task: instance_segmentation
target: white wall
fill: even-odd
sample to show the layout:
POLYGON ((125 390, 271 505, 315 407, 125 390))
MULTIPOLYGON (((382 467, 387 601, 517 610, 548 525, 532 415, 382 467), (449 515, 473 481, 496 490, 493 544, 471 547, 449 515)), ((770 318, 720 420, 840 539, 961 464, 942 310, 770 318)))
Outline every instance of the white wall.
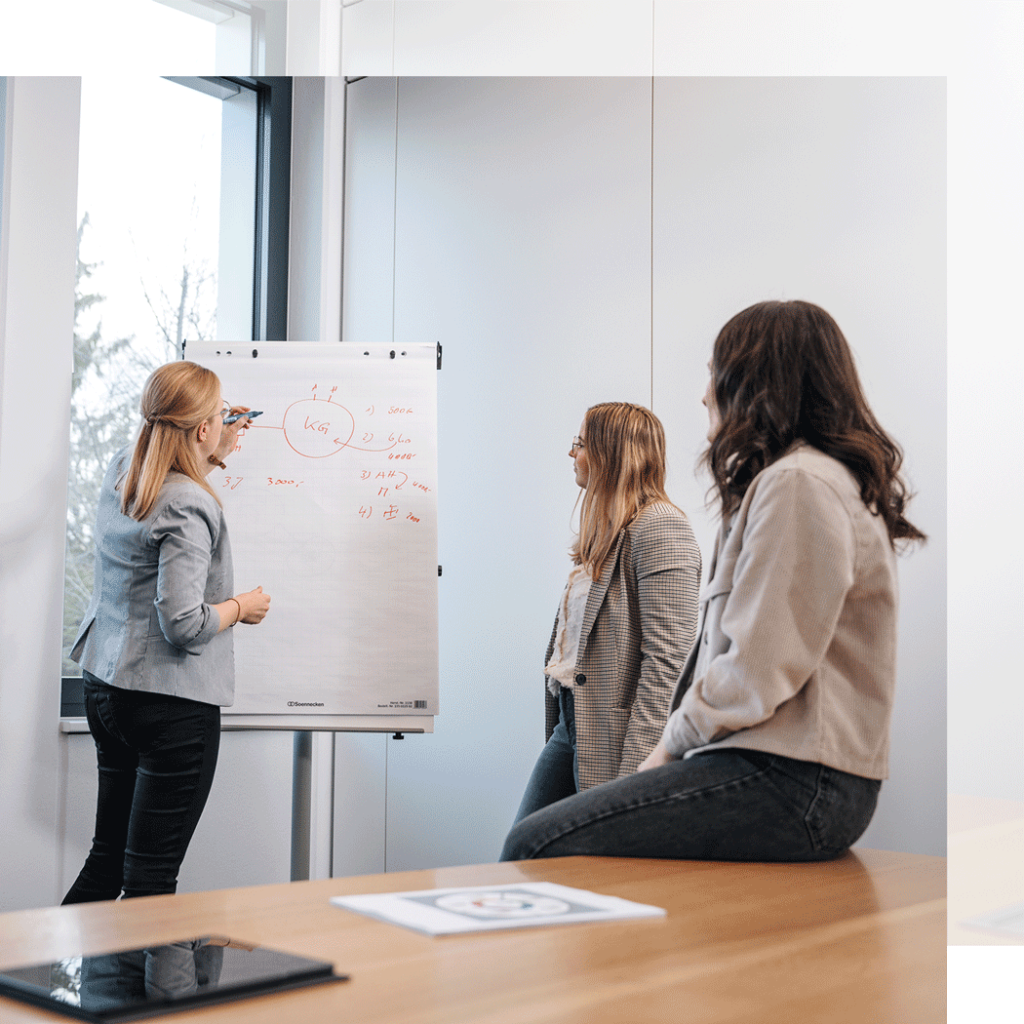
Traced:
POLYGON ((1015 528, 1024 504, 1024 476, 1006 456, 1006 445, 1024 436, 1024 408, 1020 387, 1024 376, 1024 328, 1020 316, 1020 283, 1024 278, 1024 77, 1019 42, 1024 34, 1024 5, 995 4, 963 12, 956 22, 958 59, 949 80, 949 446, 949 786, 951 793, 1024 801, 1024 698, 1019 657, 1024 607, 1024 533, 1015 528))
POLYGON ((0 240, 0 613, 0 818, 4 822, 0 850, 0 906, 6 909, 52 902, 58 882, 57 864, 60 666, 63 567, 74 295, 79 87, 78 79, 9 77, 2 233, 0 240))
POLYGON ((991 23, 996 4, 981 5, 964 0, 934 7, 924 19, 917 3, 895 0, 830 0, 825 4, 802 0, 532 0, 362 0, 344 8, 343 75, 747 75, 944 74, 950 58, 963 44, 963 22, 991 23))
POLYGON ((573 487, 565 451, 586 406, 608 398, 642 401, 664 417, 669 437, 670 493, 692 516, 702 549, 709 553, 715 526, 703 505, 707 482, 691 471, 706 430, 701 397, 713 335, 731 314, 762 297, 805 297, 833 311, 858 353, 867 392, 884 424, 908 447, 911 480, 922 493, 911 512, 932 541, 903 565, 900 700, 893 732, 893 776, 864 845, 936 853, 944 849, 944 135, 944 89, 939 80, 655 79, 617 79, 404 79, 366 79, 350 86, 344 339, 440 340, 445 349, 440 385, 441 712, 432 735, 388 747, 388 869, 486 860, 496 855, 543 737, 541 659, 564 576, 573 487))
POLYGON ((420 75, 443 74, 478 75, 550 74, 567 75, 620 75, 650 72, 656 3, 628 0, 628 8, 619 0, 560 0, 556 3, 539 0, 505 0, 481 3, 477 0, 361 0, 344 8, 341 68, 344 75, 420 75))

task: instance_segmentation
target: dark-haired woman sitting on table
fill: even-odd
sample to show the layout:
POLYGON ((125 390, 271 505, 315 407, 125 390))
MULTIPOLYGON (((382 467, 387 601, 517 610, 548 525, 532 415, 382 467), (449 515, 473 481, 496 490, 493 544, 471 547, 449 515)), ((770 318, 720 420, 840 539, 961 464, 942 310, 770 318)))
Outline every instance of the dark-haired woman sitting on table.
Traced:
POLYGON ((887 769, 895 673, 897 601, 896 545, 926 538, 903 514, 909 495, 899 473, 903 453, 877 422, 865 400, 847 342, 833 319, 815 304, 795 301, 758 303, 733 317, 715 339, 705 400, 709 416, 709 447, 703 456, 720 503, 721 522, 701 602, 701 628, 675 688, 663 737, 635 774, 568 798, 518 821, 506 841, 501 859, 594 855, 750 861, 814 861, 839 857, 863 834, 871 819, 887 769))

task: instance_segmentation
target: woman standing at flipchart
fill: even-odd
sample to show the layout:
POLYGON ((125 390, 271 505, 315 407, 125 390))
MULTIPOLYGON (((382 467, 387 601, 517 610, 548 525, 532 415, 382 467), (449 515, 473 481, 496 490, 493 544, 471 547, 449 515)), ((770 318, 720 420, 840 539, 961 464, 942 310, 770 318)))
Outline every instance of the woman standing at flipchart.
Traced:
POLYGON ((634 772, 658 741, 667 718, 672 689, 695 637, 701 556, 687 518, 665 494, 665 442, 662 424, 647 408, 617 401, 590 407, 570 450, 577 484, 583 489, 579 533, 570 551, 573 566, 561 599, 545 660, 546 743, 529 780, 516 821, 560 799, 634 772))
POLYGON ((146 382, 141 401, 142 423, 135 443, 114 457, 103 481, 97 514, 94 591, 70 656, 82 665, 87 719, 97 748, 99 783, 95 834, 88 857, 64 904, 175 892, 179 868, 210 791, 219 748, 221 707, 232 704, 234 685, 233 647, 229 628, 240 622, 257 624, 265 617, 271 599, 259 589, 233 595, 233 568, 222 506, 205 477, 224 462, 247 418, 225 426, 224 417, 247 409, 225 407, 217 374, 192 362, 182 361, 159 367, 146 382))

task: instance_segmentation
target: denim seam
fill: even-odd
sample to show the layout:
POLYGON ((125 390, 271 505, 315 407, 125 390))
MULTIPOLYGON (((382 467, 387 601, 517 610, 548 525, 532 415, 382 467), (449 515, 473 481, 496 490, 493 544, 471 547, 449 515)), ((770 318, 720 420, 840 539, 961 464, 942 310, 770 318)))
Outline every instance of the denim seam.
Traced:
MULTIPOLYGON (((768 754, 773 759, 765 768, 768 779, 779 798, 801 814, 805 828, 809 828, 808 821, 821 798, 828 794, 823 794, 822 775, 826 768, 820 764, 812 785, 776 766, 779 755, 768 754), (806 804, 800 801, 784 786, 778 785, 775 775, 780 775, 785 779, 802 787, 803 791, 810 796, 810 803, 806 804)), ((810 835, 813 847, 814 835, 810 835)))
POLYGON ((131 746, 126 739, 119 725, 115 711, 109 696, 104 694, 98 694, 92 697, 94 712, 98 720, 107 733, 125 747, 131 746))
POLYGON ((768 774, 769 768, 756 768, 750 773, 734 779, 687 793, 678 794, 646 799, 588 818, 585 823, 578 823, 552 836, 547 837, 529 854, 529 859, 535 859, 538 853, 554 842, 584 827, 615 816, 627 811, 672 802, 698 798, 738 788, 753 780, 768 774))
MULTIPOLYGON (((822 840, 820 833, 813 823, 812 818, 820 803, 829 799, 834 795, 836 791, 834 775, 827 766, 821 766, 818 784, 815 795, 804 816, 804 824, 813 848, 818 852, 834 854, 848 849, 850 844, 846 843, 836 844, 828 844, 822 840)), ((863 834, 864 829, 860 829, 859 835, 863 834)))

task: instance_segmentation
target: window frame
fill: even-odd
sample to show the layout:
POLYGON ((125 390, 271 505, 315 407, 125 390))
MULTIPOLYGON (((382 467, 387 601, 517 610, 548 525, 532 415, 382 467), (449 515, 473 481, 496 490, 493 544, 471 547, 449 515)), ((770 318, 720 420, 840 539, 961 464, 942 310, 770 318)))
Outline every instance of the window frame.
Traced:
POLYGON ((257 91, 256 223, 254 254, 253 306, 252 340, 287 340, 291 153, 292 81, 291 77, 254 76, 233 78, 228 76, 225 80, 257 91))

